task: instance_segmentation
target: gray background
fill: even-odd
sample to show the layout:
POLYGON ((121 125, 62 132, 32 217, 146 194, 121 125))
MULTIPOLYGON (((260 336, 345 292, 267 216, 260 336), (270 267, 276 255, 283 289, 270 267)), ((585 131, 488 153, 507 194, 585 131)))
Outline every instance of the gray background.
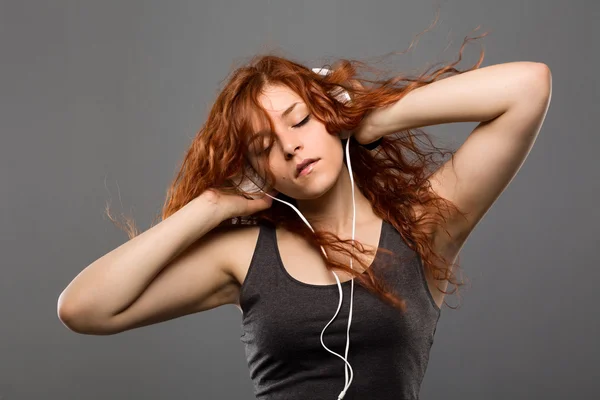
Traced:
MULTIPOLYGON (((406 49, 413 36, 428 27, 436 12, 434 1, 94 1, 0 1, 0 176, 2 180, 0 312, 0 399, 253 399, 240 333, 240 313, 233 305, 113 336, 84 336, 70 332, 56 317, 57 296, 80 270, 127 239, 102 215, 105 202, 112 197, 113 212, 131 213, 144 231, 162 205, 166 189, 189 142, 201 125, 221 83, 234 63, 271 47, 312 66, 335 57, 363 58, 406 49)), ((431 33, 423 35, 414 51, 392 60, 398 71, 417 68, 433 62, 454 60, 464 36, 478 25, 491 34, 480 42, 487 52, 484 66, 517 60, 540 61, 550 66, 553 76, 553 98, 543 129, 522 170, 472 234, 461 254, 461 264, 472 285, 461 289, 460 310, 443 309, 421 394, 423 399, 590 399, 598 397, 599 327, 594 295, 600 278, 598 131, 598 27, 600 4, 592 1, 441 0, 441 20, 431 33)), ((428 128, 439 139, 458 146, 475 126, 475 122, 428 128)), ((468 45, 461 67, 471 66, 479 54, 479 44, 468 45)))

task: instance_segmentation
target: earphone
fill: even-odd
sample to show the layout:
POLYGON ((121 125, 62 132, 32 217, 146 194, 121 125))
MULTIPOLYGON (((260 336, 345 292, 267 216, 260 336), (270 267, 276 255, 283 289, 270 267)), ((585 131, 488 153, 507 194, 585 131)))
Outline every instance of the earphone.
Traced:
MULTIPOLYGON (((257 174, 255 170, 247 165, 245 167, 245 173, 232 180, 237 188, 241 189, 241 191, 252 193, 259 192, 264 192, 261 188, 265 183, 261 176, 257 174)), ((351 97, 347 91, 340 87, 340 88, 335 89, 330 93, 339 101, 345 103, 350 101, 351 97)), ((312 71, 321 75, 326 75, 332 71, 324 67, 322 68, 312 68, 312 71)), ((245 197, 249 197, 243 193, 241 193, 245 197)), ((363 146, 369 148, 369 146, 363 146)), ((280 201, 280 199, 274 199, 280 201)))
MULTIPOLYGON (((338 396, 338 400, 343 399, 353 379, 353 369, 348 361, 349 341, 349 333, 352 317, 354 290, 354 277, 351 281, 351 289, 350 308, 348 322, 345 355, 344 357, 326 347, 323 341, 323 335, 328 326, 334 321, 341 308, 343 297, 343 293, 340 281, 336 273, 331 270, 336 280, 340 297, 339 303, 336 313, 322 331, 320 337, 322 346, 329 352, 335 355, 343 360, 345 364, 345 385, 343 390, 338 396), (348 368, 350 371, 350 377, 348 377, 348 368)), ((263 179, 251 168, 247 168, 245 172, 245 176, 240 177, 235 183, 239 189, 251 193, 259 191, 270 197, 274 200, 288 205, 295 211, 309 228, 314 232, 314 230, 307 220, 295 206, 285 201, 272 196, 264 192, 261 188, 264 183, 263 179)), ((355 206, 354 183, 349 151, 350 138, 347 139, 345 149, 346 157, 351 183, 353 212, 352 235, 353 242, 355 238, 356 204, 355 206)), ((335 89, 331 94, 339 101, 343 103, 351 101, 351 97, 347 91, 340 87, 335 89)), ((326 68, 312 68, 312 71, 321 75, 328 75, 331 71, 326 68)), ((327 259, 327 254, 321 245, 321 250, 327 259)), ((352 256, 350 259, 350 266, 352 269, 352 256)))

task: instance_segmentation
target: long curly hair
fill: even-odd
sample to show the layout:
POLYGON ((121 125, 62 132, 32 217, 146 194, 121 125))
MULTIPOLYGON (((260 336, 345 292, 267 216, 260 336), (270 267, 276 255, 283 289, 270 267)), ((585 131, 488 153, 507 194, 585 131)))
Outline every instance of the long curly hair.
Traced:
MULTIPOLYGON (((456 60, 445 65, 435 65, 416 75, 401 74, 386 78, 383 71, 356 60, 341 59, 325 66, 332 71, 324 77, 303 64, 272 53, 253 56, 250 61, 232 71, 215 101, 205 122, 186 151, 181 166, 168 190, 161 216, 164 220, 208 189, 217 189, 227 192, 240 191, 235 178, 248 173, 259 174, 264 180, 263 190, 267 192, 275 180, 270 170, 251 171, 249 160, 249 144, 266 134, 270 140, 275 140, 273 124, 257 99, 267 84, 281 84, 290 88, 304 100, 312 116, 322 122, 330 134, 353 131, 371 110, 396 103, 413 90, 448 76, 459 74, 478 68, 483 60, 484 52, 482 48, 478 61, 470 69, 456 69, 466 44, 487 34, 474 37, 465 37, 456 60), (352 101, 346 103, 339 101, 335 94, 341 87, 349 93, 352 101), (377 77, 369 80, 358 71, 375 72, 377 77), (256 118, 264 123, 264 129, 256 130, 256 118)), ((410 129, 384 136, 376 149, 370 150, 352 140, 349 148, 355 184, 371 204, 376 215, 393 225, 407 244, 421 259, 425 272, 437 281, 452 283, 456 288, 449 292, 436 285, 445 295, 454 293, 465 283, 456 280, 456 263, 451 263, 433 250, 429 238, 436 225, 440 226, 451 212, 466 215, 451 202, 438 196, 432 191, 428 178, 445 160, 446 155, 454 156, 454 151, 438 148, 422 129, 410 129), (426 212, 415 214, 415 205, 426 212)), ((237 226, 270 223, 301 235, 314 247, 345 254, 363 267, 365 273, 326 257, 319 251, 328 269, 341 270, 353 276, 357 283, 401 311, 406 311, 405 301, 389 289, 388 284, 352 253, 352 239, 343 240, 331 232, 317 230, 313 233, 289 206, 274 201, 271 207, 250 216, 226 219, 218 226, 233 229, 237 226)), ((124 225, 112 216, 107 205, 106 212, 111 220, 132 238, 139 234, 134 221, 128 217, 124 225)), ((354 251, 372 255, 374 251, 366 250, 360 242, 354 241, 354 251)), ((295 205, 295 200, 280 193, 277 197, 295 205)))

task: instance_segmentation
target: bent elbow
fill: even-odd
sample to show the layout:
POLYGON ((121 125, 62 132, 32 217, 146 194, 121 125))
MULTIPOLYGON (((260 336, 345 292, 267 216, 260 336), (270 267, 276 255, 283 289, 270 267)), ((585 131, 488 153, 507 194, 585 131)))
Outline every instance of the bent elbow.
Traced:
POLYGON ((63 325, 73 332, 86 335, 112 335, 118 332, 111 328, 111 324, 105 321, 99 321, 96 319, 92 318, 91 313, 79 310, 68 304, 62 304, 59 302, 57 309, 57 316, 63 325))

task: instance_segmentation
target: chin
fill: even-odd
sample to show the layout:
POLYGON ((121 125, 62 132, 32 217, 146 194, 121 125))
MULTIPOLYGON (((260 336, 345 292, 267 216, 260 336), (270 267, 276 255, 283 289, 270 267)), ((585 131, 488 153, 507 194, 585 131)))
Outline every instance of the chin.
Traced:
POLYGON ((325 179, 330 177, 321 176, 320 179, 316 179, 310 182, 305 186, 296 191, 295 196, 291 196, 298 200, 312 200, 317 199, 321 197, 329 191, 335 185, 336 181, 335 179, 325 179))

